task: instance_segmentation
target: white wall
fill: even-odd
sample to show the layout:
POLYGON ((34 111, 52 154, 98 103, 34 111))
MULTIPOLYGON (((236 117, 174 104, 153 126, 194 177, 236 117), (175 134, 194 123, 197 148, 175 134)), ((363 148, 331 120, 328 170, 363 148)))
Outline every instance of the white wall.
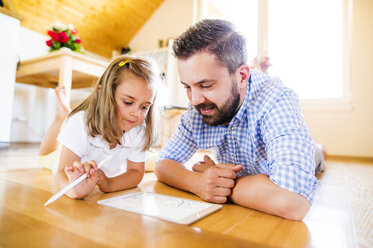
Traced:
POLYGON ((152 50, 158 48, 158 40, 166 40, 170 38, 175 38, 187 29, 193 22, 193 0, 165 0, 155 12, 144 25, 134 38, 130 41, 129 46, 133 51, 143 51, 152 50))
MULTIPOLYGON (((151 17, 144 25, 132 40, 130 41, 129 46, 134 53, 138 52, 142 54, 151 53, 155 53, 150 51, 158 49, 158 40, 162 40, 164 41, 171 40, 177 37, 193 24, 193 15, 194 1, 190 0, 165 0, 151 17)), ((168 97, 162 97, 163 99, 168 98, 166 101, 167 105, 188 106, 188 101, 184 89, 179 81, 176 65, 176 61, 170 53, 168 56, 168 62, 166 70, 167 74, 166 76, 167 86, 166 92, 174 92, 168 97)))
POLYGON ((353 22, 352 45, 350 71, 350 81, 352 101, 352 108, 347 110, 323 111, 303 111, 307 124, 311 131, 312 136, 315 140, 324 144, 331 155, 356 156, 373 157, 373 53, 373 1, 369 0, 353 0, 353 22))

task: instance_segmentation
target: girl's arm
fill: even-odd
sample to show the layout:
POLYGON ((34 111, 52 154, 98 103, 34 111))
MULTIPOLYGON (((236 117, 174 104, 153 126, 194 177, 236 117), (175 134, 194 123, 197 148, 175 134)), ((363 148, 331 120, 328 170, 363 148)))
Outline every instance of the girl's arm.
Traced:
POLYGON ((81 158, 64 146, 62 146, 62 149, 58 167, 57 172, 55 176, 55 181, 58 188, 61 189, 63 188, 85 173, 87 173, 87 179, 80 183, 67 193, 66 194, 68 197, 76 199, 81 199, 88 195, 94 188, 96 184, 97 180, 96 173, 94 169, 97 168, 97 164, 93 161, 89 163, 80 164, 81 158))
POLYGON ((121 175, 111 178, 106 177, 104 173, 100 170, 96 171, 98 180, 97 184, 99 188, 102 192, 113 192, 135 187, 140 183, 144 175, 145 168, 145 162, 134 162, 127 159, 127 171, 121 175))

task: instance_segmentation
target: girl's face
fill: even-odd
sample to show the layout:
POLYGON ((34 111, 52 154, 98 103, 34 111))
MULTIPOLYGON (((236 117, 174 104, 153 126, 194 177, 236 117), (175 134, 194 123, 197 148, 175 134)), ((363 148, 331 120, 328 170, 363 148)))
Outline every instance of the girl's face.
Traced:
POLYGON ((120 126, 123 131, 127 131, 136 126, 142 123, 145 119, 151 105, 152 105, 154 98, 154 94, 148 83, 142 78, 137 76, 132 73, 127 73, 117 87, 114 95, 117 106, 118 116, 118 121, 120 126))

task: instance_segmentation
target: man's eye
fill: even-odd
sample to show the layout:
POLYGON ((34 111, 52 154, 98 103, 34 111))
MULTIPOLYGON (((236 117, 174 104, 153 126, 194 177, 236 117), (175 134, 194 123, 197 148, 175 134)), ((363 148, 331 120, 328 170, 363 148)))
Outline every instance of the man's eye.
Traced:
POLYGON ((190 89, 190 86, 186 85, 183 85, 185 89, 190 89))
POLYGON ((211 85, 201 85, 201 88, 206 88, 204 89, 209 88, 213 85, 209 84, 211 85))

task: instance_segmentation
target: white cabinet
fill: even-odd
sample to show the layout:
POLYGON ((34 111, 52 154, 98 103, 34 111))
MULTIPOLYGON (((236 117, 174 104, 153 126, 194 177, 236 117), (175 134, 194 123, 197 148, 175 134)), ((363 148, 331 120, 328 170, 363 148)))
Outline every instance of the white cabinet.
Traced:
POLYGON ((10 142, 10 138, 12 115, 12 111, 14 91, 17 57, 16 53, 17 51, 17 45, 20 25, 20 21, 17 19, 4 14, 0 13, 0 28, 1 32, 0 45, 0 143, 6 143, 10 142))

